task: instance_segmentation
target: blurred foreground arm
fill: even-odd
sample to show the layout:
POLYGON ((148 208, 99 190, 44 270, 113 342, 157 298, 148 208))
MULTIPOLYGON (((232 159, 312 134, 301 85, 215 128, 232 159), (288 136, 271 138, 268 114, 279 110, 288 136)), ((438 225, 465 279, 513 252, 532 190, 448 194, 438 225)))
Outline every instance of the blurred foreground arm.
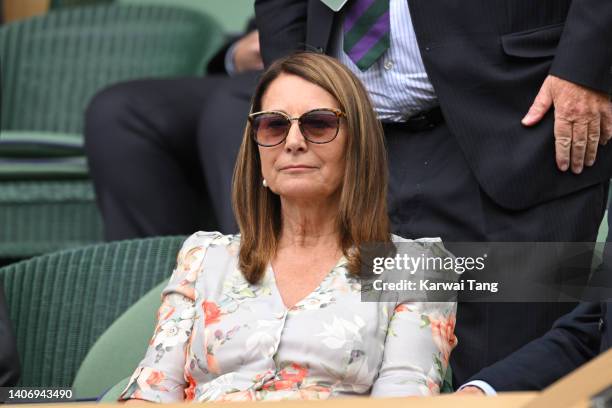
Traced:
POLYGON ((600 321, 602 314, 602 304, 582 302, 572 312, 562 317, 554 324, 553 328, 542 337, 531 342, 502 360, 482 370, 471 378, 471 380, 480 380, 490 384, 497 392, 508 391, 541 390, 560 378, 574 370, 599 354, 601 342, 600 321))

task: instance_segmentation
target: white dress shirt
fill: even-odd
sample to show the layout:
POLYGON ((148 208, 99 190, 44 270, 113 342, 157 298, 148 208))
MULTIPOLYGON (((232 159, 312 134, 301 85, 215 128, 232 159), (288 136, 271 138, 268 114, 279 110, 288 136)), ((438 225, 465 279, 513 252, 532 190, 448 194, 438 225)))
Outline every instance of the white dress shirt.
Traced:
POLYGON ((373 103, 379 119, 386 121, 404 121, 416 113, 438 105, 436 94, 425 70, 413 27, 407 0, 390 0, 390 48, 367 70, 363 72, 358 68, 343 50, 343 34, 341 29, 337 30, 335 44, 332 54, 356 74, 365 86, 373 103))
POLYGON ((476 387, 480 389, 488 396, 493 396, 497 395, 497 393, 493 387, 491 385, 484 381, 480 380, 473 380, 463 385, 458 389, 459 391, 467 387, 471 386, 476 387))

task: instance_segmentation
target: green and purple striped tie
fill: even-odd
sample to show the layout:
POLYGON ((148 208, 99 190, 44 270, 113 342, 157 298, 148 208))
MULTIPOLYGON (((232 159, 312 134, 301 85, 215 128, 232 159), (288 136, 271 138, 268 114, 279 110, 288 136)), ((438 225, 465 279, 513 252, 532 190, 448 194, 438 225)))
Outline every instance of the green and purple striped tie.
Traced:
POLYGON ((389 48, 390 38, 389 0, 353 0, 345 13, 343 26, 344 40, 344 51, 361 71, 365 71, 389 48))

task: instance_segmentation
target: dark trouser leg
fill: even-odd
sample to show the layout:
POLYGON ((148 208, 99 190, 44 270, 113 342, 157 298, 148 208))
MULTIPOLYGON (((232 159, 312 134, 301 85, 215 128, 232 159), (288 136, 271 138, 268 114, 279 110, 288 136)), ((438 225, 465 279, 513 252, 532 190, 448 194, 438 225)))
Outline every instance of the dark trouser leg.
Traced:
MULTIPOLYGON (((444 241, 479 241, 496 242, 513 241, 594 242, 605 208, 605 186, 601 184, 521 211, 510 211, 500 207, 481 190, 453 136, 444 124, 430 131, 410 134, 397 128, 385 127, 390 163, 390 216, 396 233, 407 238, 440 236, 444 241)), ((461 303, 458 309, 456 333, 460 343, 451 355, 455 386, 459 386, 483 367, 493 363, 546 332, 556 318, 572 309, 574 303, 461 303)))
POLYGON ((85 129, 86 150, 99 204, 104 220, 106 239, 113 240, 160 235, 187 234, 200 229, 210 229, 211 211, 207 210, 205 190, 196 147, 196 129, 201 108, 216 82, 214 77, 168 80, 146 80, 123 83, 104 90, 93 99, 87 111, 85 129))
POLYGON ((253 72, 218 80, 218 85, 210 95, 203 107, 198 130, 198 146, 207 186, 218 224, 220 232, 227 233, 234 233, 238 231, 231 204, 231 195, 232 177, 236 158, 241 144, 250 106, 250 100, 256 84, 259 73, 253 72))

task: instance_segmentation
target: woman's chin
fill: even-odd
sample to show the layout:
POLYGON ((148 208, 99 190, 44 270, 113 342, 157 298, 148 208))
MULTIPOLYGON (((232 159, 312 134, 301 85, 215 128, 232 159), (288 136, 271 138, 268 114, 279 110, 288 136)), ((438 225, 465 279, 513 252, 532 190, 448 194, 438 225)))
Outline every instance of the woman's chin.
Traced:
POLYGON ((329 192, 324 189, 315 186, 301 185, 295 185, 291 186, 287 186, 286 188, 282 188, 278 189, 277 193, 281 198, 289 200, 302 200, 306 199, 313 200, 318 200, 323 199, 329 195, 329 192))

